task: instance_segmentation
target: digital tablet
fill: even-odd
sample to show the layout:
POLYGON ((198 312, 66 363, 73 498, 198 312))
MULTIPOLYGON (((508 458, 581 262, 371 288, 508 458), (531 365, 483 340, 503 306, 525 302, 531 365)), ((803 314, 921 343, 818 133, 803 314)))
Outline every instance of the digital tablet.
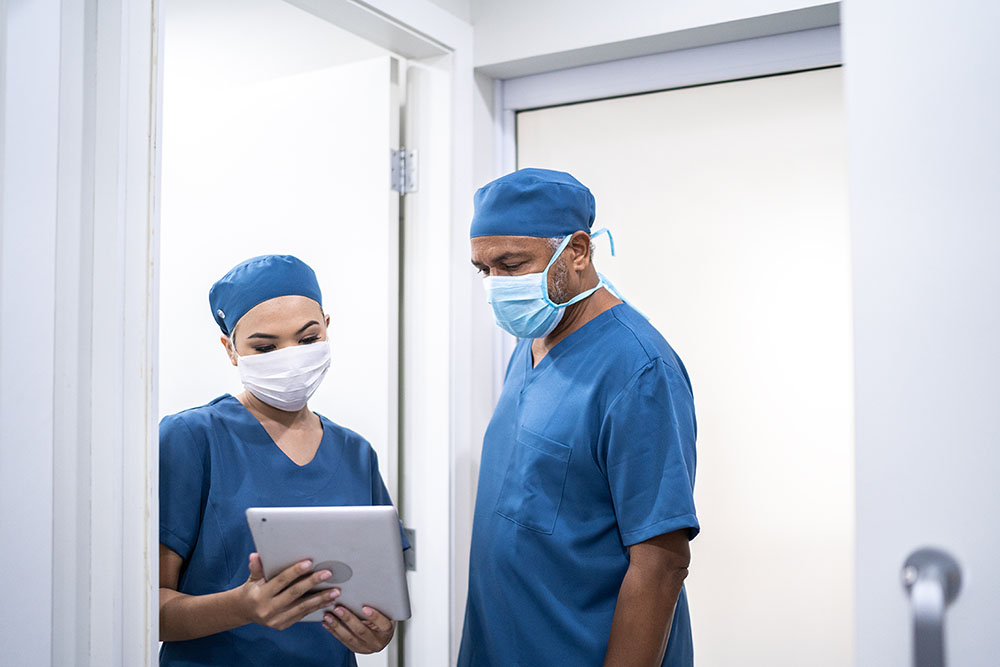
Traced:
MULTIPOLYGON (((248 508, 246 515, 266 579, 272 578, 288 567, 304 559, 312 559, 314 570, 328 569, 333 575, 316 587, 314 591, 336 587, 341 590, 341 595, 328 608, 341 604, 363 619, 362 606, 370 606, 394 621, 410 618, 410 607, 398 517, 393 506, 339 506, 321 507, 248 508)), ((303 621, 321 622, 324 614, 323 608, 304 617, 303 621)))

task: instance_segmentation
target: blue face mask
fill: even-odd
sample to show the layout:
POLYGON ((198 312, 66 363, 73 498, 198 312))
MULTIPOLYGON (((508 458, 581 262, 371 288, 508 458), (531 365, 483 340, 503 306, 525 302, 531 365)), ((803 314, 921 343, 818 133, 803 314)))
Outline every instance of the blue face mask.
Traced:
MULTIPOLYGON (((559 323, 567 307, 588 297, 601 288, 610 285, 600 273, 598 285, 582 292, 565 303, 557 304, 550 299, 548 292, 548 272, 569 243, 573 235, 568 235, 563 240, 542 272, 515 276, 488 276, 482 280, 498 326, 518 338, 541 338, 551 333, 559 323)), ((593 234, 592 238, 602 233, 610 234, 605 228, 593 234)), ((614 256, 613 240, 610 250, 614 256)))

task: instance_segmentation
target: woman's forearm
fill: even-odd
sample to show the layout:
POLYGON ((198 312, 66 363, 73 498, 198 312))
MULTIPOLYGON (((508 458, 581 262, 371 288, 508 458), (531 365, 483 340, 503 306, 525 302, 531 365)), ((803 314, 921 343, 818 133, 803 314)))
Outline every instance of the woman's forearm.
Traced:
POLYGON ((159 593, 160 641, 180 641, 194 639, 229 630, 245 625, 250 621, 239 612, 238 589, 205 595, 187 595, 172 589, 160 587, 159 593))

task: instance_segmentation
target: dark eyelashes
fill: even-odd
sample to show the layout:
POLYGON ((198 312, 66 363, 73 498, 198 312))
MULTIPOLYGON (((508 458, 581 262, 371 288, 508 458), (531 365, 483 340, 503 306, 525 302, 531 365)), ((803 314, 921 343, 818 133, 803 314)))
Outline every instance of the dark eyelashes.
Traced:
MULTIPOLYGON (((276 349, 276 346, 272 345, 265 345, 267 346, 254 347, 253 349, 258 353, 264 353, 272 351, 276 349)), ((320 340, 319 335, 314 335, 303 339, 298 342, 301 344, 309 344, 314 343, 320 340)))

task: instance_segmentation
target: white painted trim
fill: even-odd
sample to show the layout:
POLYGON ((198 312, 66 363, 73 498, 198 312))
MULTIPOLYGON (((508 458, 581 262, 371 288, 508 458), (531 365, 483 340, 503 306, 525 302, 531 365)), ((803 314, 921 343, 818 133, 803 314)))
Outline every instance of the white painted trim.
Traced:
POLYGON ((400 500, 404 524, 416 531, 416 570, 408 575, 414 615, 406 624, 403 640, 407 665, 447 665, 449 661, 451 626, 448 619, 451 600, 444 592, 450 582, 450 485, 441 482, 450 480, 448 393, 450 376, 442 371, 441 360, 448 358, 450 346, 449 303, 441 296, 450 290, 451 272, 439 270, 449 266, 449 246, 440 240, 449 238, 450 228, 451 179, 449 139, 450 131, 450 73, 447 67, 411 63, 406 75, 405 147, 419 152, 419 190, 404 197, 404 253, 402 402, 404 424, 402 458, 403 473, 400 500))
POLYGON ((55 315, 61 343, 54 349, 56 373, 54 401, 59 408, 54 415, 54 533, 59 536, 53 551, 53 588, 60 592, 60 601, 52 610, 53 625, 60 621, 64 630, 53 635, 52 664, 73 664, 88 654, 90 634, 90 523, 89 435, 91 421, 90 398, 92 301, 91 296, 93 211, 83 205, 88 183, 82 168, 85 163, 93 164, 93 135, 84 129, 93 118, 93 91, 86 90, 87 72, 93 72, 94 59, 88 49, 89 18, 83 4, 64 5, 61 18, 58 198, 57 202, 55 315))
POLYGON ((447 54, 451 49, 430 36, 423 34, 368 5, 350 0, 285 0, 285 1, 403 57, 411 59, 429 58, 447 54))
POLYGON ((694 48, 561 70, 506 80, 503 86, 503 109, 515 111, 639 93, 753 77, 841 64, 840 26, 827 27, 694 48))
POLYGON ((159 53, 158 4, 153 0, 118 0, 97 5, 96 33, 87 33, 97 57, 93 125, 84 129, 94 133, 93 194, 93 226, 90 461, 90 568, 91 593, 90 664, 113 665, 151 664, 157 649, 158 544, 156 456, 156 388, 154 384, 157 339, 155 289, 158 218, 154 162, 159 98, 153 53, 159 53))
POLYGON ((582 47, 497 62, 477 61, 477 72, 497 79, 508 79, 608 62, 756 38, 840 25, 840 2, 830 2, 786 11, 748 17, 712 24, 681 27, 686 21, 680 21, 676 29, 661 33, 642 36, 614 42, 592 44, 582 47))

